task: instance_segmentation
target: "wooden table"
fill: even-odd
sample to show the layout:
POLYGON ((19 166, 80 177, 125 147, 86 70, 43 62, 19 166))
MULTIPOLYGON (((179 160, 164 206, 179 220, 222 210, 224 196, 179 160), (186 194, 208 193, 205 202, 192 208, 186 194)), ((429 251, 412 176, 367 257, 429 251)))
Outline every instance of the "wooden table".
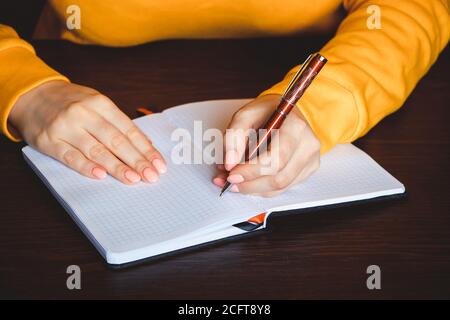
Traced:
MULTIPOLYGON (((450 210, 449 180, 450 141, 449 106, 450 59, 448 48, 426 77, 422 81, 400 111, 386 119, 356 144, 407 186, 408 197, 404 199, 324 210, 315 213, 270 218, 269 230, 256 236, 207 248, 119 271, 109 269, 95 249, 24 161, 20 151, 22 146, 0 138, 0 298, 285 298, 450 298, 450 210), (73 264, 80 265, 82 272, 82 290, 67 290, 66 285, 66 267, 73 264), (374 264, 380 266, 382 290, 368 290, 366 286, 366 267, 374 264)), ((293 38, 162 42, 124 49, 81 46, 59 41, 34 43, 40 56, 52 66, 78 83, 93 87, 109 96, 131 117, 136 117, 135 107, 145 105, 157 111, 177 104, 208 99, 253 97, 280 79, 287 70, 326 42, 328 36, 314 37, 305 35, 293 38)))

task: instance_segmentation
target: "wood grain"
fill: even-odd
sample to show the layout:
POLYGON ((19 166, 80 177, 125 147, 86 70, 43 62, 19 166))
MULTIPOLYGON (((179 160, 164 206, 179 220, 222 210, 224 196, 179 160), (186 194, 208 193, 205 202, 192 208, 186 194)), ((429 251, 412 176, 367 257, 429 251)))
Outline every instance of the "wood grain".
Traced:
MULTIPOLYGON (((269 223, 269 230, 256 236, 203 249, 120 271, 109 269, 97 252, 23 160, 20 152, 21 146, 0 138, 0 298, 234 298, 273 299, 327 298, 450 298, 450 245, 449 148, 450 144, 449 107, 450 58, 448 48, 429 73, 421 82, 401 110, 386 119, 356 143, 407 186, 408 195, 405 199, 325 210, 298 215, 273 216, 269 223), (366 267, 373 264, 380 265, 382 272, 382 291, 369 291, 366 287, 366 267), (78 264, 82 270, 82 291, 66 290, 66 266, 78 264)), ((159 42, 137 47, 118 49, 76 45, 60 41, 34 42, 38 54, 52 66, 78 83, 94 87, 109 96, 131 117, 136 117, 135 107, 145 106, 157 111, 182 103, 210 99, 253 97, 280 79, 288 69, 303 60, 307 53, 320 48, 330 36, 302 36, 288 38, 232 40, 192 40, 159 42)))

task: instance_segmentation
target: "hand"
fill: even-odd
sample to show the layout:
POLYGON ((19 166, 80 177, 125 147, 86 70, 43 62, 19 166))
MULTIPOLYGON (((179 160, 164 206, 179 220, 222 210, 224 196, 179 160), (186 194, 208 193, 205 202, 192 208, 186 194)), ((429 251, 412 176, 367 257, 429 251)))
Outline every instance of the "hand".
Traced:
MULTIPOLYGON (((274 139, 268 150, 259 155, 256 163, 239 164, 245 151, 247 135, 237 134, 233 131, 227 130, 225 137, 224 165, 218 165, 219 172, 212 182, 222 188, 226 179, 234 185, 230 191, 267 197, 278 195, 292 186, 306 179, 318 169, 320 161, 320 143, 298 109, 294 107, 278 131, 278 143, 274 143, 274 139)), ((251 128, 256 129, 260 128, 277 107, 282 96, 276 95, 266 95, 253 100, 235 113, 228 128, 237 130, 242 129, 247 130, 251 128)))
POLYGON ((164 173, 167 167, 161 154, 153 147, 151 142, 117 106, 107 97, 90 88, 62 81, 49 81, 33 89, 20 97, 10 113, 9 120, 10 124, 18 131, 25 141, 42 152, 62 162, 69 167, 90 178, 101 179, 109 173, 118 180, 126 184, 134 184, 142 179, 147 182, 157 182, 160 173, 164 173))

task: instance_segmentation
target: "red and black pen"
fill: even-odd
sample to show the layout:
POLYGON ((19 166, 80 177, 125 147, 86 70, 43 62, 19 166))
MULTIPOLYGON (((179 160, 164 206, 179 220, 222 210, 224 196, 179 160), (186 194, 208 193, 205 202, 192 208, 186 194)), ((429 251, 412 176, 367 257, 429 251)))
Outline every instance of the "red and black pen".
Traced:
MULTIPOLYGON (((252 147, 252 151, 246 152, 245 161, 252 159, 257 153, 261 146, 270 144, 270 138, 274 130, 280 128, 289 113, 304 93, 314 79, 326 63, 327 59, 319 53, 314 53, 309 56, 303 64, 299 71, 295 75, 289 84, 285 91, 277 108, 261 129, 264 134, 259 138, 255 147, 252 147)), ((221 191, 220 196, 221 196, 233 185, 227 181, 221 191)))

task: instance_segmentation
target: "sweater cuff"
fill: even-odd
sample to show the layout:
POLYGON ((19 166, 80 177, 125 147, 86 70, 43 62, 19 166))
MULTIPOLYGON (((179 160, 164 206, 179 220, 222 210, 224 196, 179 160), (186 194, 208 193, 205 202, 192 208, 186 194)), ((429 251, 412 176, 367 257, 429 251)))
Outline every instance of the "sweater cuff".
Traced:
POLYGON ((5 49, 0 51, 0 119, 1 131, 10 139, 17 142, 21 140, 11 133, 8 128, 8 117, 13 107, 20 96, 43 83, 52 80, 61 80, 69 82, 67 78, 57 72, 48 66, 31 51, 26 48, 20 46, 5 49))

